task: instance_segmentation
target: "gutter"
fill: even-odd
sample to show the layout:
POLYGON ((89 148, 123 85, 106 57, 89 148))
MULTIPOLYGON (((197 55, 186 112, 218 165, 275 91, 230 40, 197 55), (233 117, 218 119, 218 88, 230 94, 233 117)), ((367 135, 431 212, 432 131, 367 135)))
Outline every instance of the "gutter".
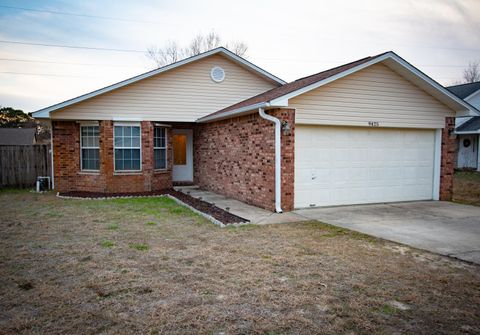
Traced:
POLYGON ((279 119, 265 113, 265 111, 263 107, 258 108, 260 117, 274 123, 275 125, 275 211, 278 213, 282 213, 281 202, 281 122, 279 119))

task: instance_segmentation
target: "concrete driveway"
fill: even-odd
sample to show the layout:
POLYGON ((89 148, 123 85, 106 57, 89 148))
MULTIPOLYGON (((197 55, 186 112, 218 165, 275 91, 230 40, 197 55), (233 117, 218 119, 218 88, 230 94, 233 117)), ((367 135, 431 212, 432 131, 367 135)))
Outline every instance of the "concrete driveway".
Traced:
POLYGON ((480 264, 480 207, 435 201, 349 206, 308 209, 297 210, 296 213, 310 219, 318 220, 327 223, 408 245, 414 247, 480 264))

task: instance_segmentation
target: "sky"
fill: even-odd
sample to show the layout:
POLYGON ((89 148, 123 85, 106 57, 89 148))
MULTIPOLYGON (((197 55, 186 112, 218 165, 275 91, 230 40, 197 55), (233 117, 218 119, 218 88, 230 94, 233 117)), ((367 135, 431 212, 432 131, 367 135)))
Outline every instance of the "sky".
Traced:
POLYGON ((289 81, 368 56, 392 50, 434 79, 446 86, 461 80, 464 68, 471 62, 480 60, 480 0, 318 0, 314 1, 252 0, 235 1, 219 0, 188 1, 184 0, 166 1, 100 1, 96 0, 68 1, 56 0, 38 1, 0 1, 0 106, 9 106, 31 112, 103 87, 152 69, 153 65, 146 57, 144 50, 153 45, 163 45, 172 40, 184 46, 196 35, 216 31, 224 41, 244 41, 248 46, 247 59, 284 80, 289 81))

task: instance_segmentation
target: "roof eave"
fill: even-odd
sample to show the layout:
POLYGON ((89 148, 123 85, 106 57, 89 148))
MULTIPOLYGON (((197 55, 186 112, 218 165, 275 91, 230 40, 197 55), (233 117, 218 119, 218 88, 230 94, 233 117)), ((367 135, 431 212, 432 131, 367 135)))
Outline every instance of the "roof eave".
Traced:
POLYGON ((370 66, 390 59, 399 64, 449 99, 452 103, 456 105, 459 111, 467 111, 469 116, 480 115, 480 111, 478 110, 467 102, 459 98, 444 87, 393 52, 389 51, 367 62, 363 63, 337 74, 284 95, 271 100, 272 104, 287 100, 317 88, 344 77, 370 66))
POLYGON ((131 84, 150 77, 173 69, 192 62, 220 53, 250 69, 255 71, 272 81, 282 85, 286 83, 285 81, 262 69, 237 55, 223 47, 219 47, 198 55, 190 57, 175 63, 170 64, 165 66, 130 78, 108 86, 62 102, 39 110, 32 113, 33 118, 37 118, 50 119, 50 113, 57 110, 94 97, 131 84))

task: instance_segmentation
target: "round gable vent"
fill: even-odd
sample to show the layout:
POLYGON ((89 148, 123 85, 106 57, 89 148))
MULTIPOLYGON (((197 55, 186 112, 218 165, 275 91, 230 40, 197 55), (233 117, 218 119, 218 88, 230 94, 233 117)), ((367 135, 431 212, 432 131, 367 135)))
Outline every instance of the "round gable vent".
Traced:
POLYGON ((218 83, 223 81, 225 78, 225 71, 220 67, 216 66, 211 69, 211 76, 212 80, 218 83))

